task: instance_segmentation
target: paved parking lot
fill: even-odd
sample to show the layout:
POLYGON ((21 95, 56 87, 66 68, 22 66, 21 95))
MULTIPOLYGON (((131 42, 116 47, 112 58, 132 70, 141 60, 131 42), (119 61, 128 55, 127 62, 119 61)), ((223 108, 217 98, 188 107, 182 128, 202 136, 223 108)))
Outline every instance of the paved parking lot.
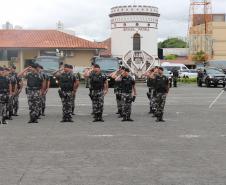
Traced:
POLYGON ((139 84, 138 91, 139 95, 133 107, 133 118, 135 122, 122 123, 115 114, 116 108, 114 97, 112 90, 105 100, 104 123, 92 123, 90 101, 88 97, 88 90, 83 87, 80 88, 77 97, 76 116, 74 116, 74 123, 60 123, 61 117, 61 107, 56 89, 51 89, 48 95, 47 106, 47 116, 37 124, 27 124, 28 118, 27 101, 24 94, 20 97, 21 101, 20 117, 16 118, 6 126, 0 125, 0 185, 226 185, 226 94, 224 94, 212 109, 208 109, 209 105, 221 90, 221 88, 199 88, 193 85, 180 86, 176 89, 172 89, 167 99, 165 118, 166 123, 156 123, 148 113, 148 104, 145 86, 139 84))

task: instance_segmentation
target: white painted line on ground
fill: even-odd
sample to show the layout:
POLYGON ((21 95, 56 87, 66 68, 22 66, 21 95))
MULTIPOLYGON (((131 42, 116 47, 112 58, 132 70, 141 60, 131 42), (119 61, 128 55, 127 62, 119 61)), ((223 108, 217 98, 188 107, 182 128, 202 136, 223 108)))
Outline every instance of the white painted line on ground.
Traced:
POLYGON ((198 138, 202 136, 198 135, 181 135, 178 137, 183 138, 191 139, 194 138, 198 138))

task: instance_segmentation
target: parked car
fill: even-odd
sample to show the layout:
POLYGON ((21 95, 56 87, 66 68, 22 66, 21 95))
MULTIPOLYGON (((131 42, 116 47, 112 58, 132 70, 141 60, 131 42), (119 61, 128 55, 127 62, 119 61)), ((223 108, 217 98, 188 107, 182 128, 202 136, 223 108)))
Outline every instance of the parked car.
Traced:
POLYGON ((207 61, 206 65, 209 67, 212 67, 220 69, 226 74, 226 60, 216 60, 212 61, 207 61))
POLYGON ((98 64, 100 66, 102 73, 106 75, 107 76, 108 84, 109 82, 109 87, 113 87, 115 82, 115 80, 110 77, 110 74, 115 71, 119 69, 120 63, 118 59, 117 58, 109 57, 110 58, 102 57, 96 57, 91 60, 92 64, 98 64))
POLYGON ((43 66, 44 70, 44 72, 45 72, 49 75, 50 79, 50 86, 53 87, 57 87, 59 82, 58 81, 54 75, 53 77, 53 72, 54 72, 60 68, 60 67, 63 63, 63 59, 61 57, 55 56, 40 56, 36 58, 34 62, 39 64, 39 65, 43 66))
POLYGON ((199 74, 197 80, 197 82, 198 86, 202 87, 203 84, 206 84, 207 87, 210 87, 212 84, 215 88, 216 87, 219 85, 223 85, 221 86, 225 87, 226 81, 226 76, 222 71, 221 69, 208 67, 209 68, 204 68, 200 69, 199 74))
POLYGON ((163 73, 167 78, 168 76, 169 82, 170 89, 172 86, 172 73, 170 72, 165 68, 164 69, 164 73, 163 73))
POLYGON ((197 72, 192 71, 189 69, 183 64, 178 64, 166 62, 165 62, 160 65, 169 71, 170 72, 174 72, 172 71, 177 70, 179 73, 179 77, 184 78, 197 78, 197 72))
POLYGON ((182 78, 197 78, 198 73, 196 72, 198 71, 190 69, 188 70, 183 70, 179 72, 179 76, 182 78))
POLYGON ((87 69, 87 67, 79 66, 74 66, 73 71, 74 75, 75 73, 79 79, 80 80, 84 80, 85 79, 84 76, 85 69, 87 69))

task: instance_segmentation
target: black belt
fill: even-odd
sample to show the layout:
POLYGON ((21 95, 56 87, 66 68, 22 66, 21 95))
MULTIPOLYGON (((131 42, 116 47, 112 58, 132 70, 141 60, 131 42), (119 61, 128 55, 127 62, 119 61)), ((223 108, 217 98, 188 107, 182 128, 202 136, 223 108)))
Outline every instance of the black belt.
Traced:
POLYGON ((60 89, 63 91, 68 92, 73 91, 73 89, 60 89))
POLYGON ((26 89, 31 90, 40 90, 42 88, 34 87, 29 87, 26 89))
POLYGON ((0 90, 0 93, 6 93, 10 91, 7 89, 3 90, 0 90))

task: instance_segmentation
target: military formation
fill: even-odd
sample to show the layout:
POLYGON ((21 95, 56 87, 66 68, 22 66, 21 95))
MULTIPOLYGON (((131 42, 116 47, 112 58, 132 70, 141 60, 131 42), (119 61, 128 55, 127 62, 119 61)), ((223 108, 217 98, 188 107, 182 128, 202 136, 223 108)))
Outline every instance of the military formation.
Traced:
MULTIPOLYGON (((7 124, 6 120, 12 120, 14 116, 18 116, 19 102, 19 96, 23 87, 23 78, 26 79, 27 84, 25 90, 27 96, 29 109, 29 119, 28 123, 38 123, 38 121, 43 116, 45 116, 46 102, 46 95, 50 87, 50 78, 48 74, 44 72, 43 67, 36 63, 33 63, 18 74, 15 72, 16 68, 15 66, 8 68, 4 67, 0 67, 0 108, 1 124, 7 124)), ((114 92, 117 104, 117 110, 118 118, 122 118, 122 122, 130 121, 129 122, 135 121, 131 118, 132 108, 132 103, 135 102, 137 94, 135 80, 131 75, 129 68, 122 66, 120 66, 118 70, 109 75, 115 80, 114 92)), ((73 66, 65 63, 59 70, 53 73, 59 82, 59 89, 58 93, 62 103, 62 118, 61 122, 73 122, 73 117, 75 109, 75 100, 77 91, 80 83, 78 78, 73 72, 73 66)), ((156 117, 156 122, 163 122, 164 107, 165 105, 167 93, 169 92, 169 81, 167 77, 163 75, 163 67, 155 67, 145 73, 144 76, 146 76, 148 89, 147 95, 150 102, 150 109, 149 113, 156 117)), ((108 92, 108 81, 106 75, 103 74, 99 65, 94 64, 91 68, 86 70, 84 76, 89 80, 89 95, 92 102, 92 108, 93 122, 103 122, 104 98, 108 92)))
POLYGON ((23 85, 22 79, 18 76, 16 72, 15 73, 16 68, 17 67, 13 66, 9 68, 4 67, 0 67, 0 123, 3 124, 7 124, 6 120, 12 120, 13 118, 13 116, 18 116, 19 102, 19 96, 21 92, 23 85))
POLYGON ((169 91, 169 79, 165 76, 163 74, 164 69, 161 67, 156 67, 144 74, 147 76, 147 82, 148 90, 147 95, 150 102, 150 109, 149 113, 154 115, 153 116, 153 117, 157 117, 156 122, 164 122, 163 116, 164 112, 165 103, 166 101, 166 97, 169 91))

